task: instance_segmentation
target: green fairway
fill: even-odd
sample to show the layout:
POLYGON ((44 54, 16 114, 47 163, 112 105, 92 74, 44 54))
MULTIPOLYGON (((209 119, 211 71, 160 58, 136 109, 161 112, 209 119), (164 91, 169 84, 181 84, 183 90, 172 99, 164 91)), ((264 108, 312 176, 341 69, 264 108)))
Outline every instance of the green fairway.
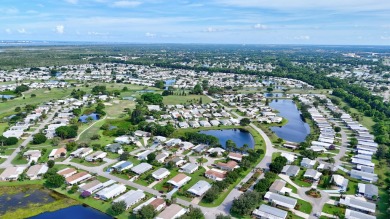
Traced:
POLYGON ((186 104, 192 103, 199 104, 201 98, 203 104, 207 103, 211 103, 212 101, 211 99, 204 95, 192 95, 182 96, 174 95, 170 95, 168 96, 164 96, 163 103, 167 105, 186 104))

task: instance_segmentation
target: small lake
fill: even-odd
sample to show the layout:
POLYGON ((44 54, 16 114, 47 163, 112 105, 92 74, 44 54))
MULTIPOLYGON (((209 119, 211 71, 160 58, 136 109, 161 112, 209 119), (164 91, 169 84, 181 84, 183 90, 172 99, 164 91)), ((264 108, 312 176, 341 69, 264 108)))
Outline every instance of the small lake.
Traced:
POLYGON ((152 93, 156 91, 153 90, 140 90, 135 92, 142 93, 152 93))
POLYGON ((30 219, 51 219, 56 218, 61 219, 65 219, 69 218, 74 219, 112 219, 114 218, 110 216, 90 207, 85 207, 81 205, 74 205, 76 206, 72 206, 52 212, 46 212, 33 217, 30 217, 30 219))
POLYGON ((25 191, 16 193, 17 194, 2 194, 0 197, 0 215, 2 215, 8 211, 15 210, 20 208, 24 208, 29 206, 29 204, 33 204, 37 203, 46 204, 55 201, 55 199, 51 196, 49 191, 47 190, 35 189, 26 189, 25 191))
POLYGON ((173 86, 175 84, 176 80, 172 79, 168 80, 166 80, 164 81, 165 83, 164 87, 165 85, 165 90, 169 90, 168 89, 169 86, 173 86))
POLYGON ((278 126, 271 127, 271 130, 275 132, 277 136, 287 141, 295 142, 299 143, 304 141, 307 135, 310 134, 310 128, 308 124, 302 121, 300 114, 300 112, 295 104, 292 100, 278 99, 280 100, 274 100, 268 105, 272 108, 279 111, 278 115, 288 120, 287 124, 281 127, 276 127, 278 126))
POLYGON ((87 115, 83 115, 79 117, 79 121, 83 123, 87 123, 88 122, 88 118, 91 118, 92 121, 95 121, 99 119, 99 115, 94 113, 87 115))
POLYGON ((255 144, 254 138, 253 137, 250 133, 246 131, 242 131, 238 129, 228 129, 224 130, 212 130, 200 131, 199 133, 205 134, 217 137, 219 140, 220 144, 224 147, 226 146, 226 141, 228 140, 232 140, 239 147, 243 146, 244 144, 248 144, 249 148, 253 148, 255 144))
POLYGON ((13 95, 0 95, 1 100, 2 98, 7 99, 12 99, 16 97, 13 95))
POLYGON ((267 97, 285 97, 285 94, 283 93, 264 93, 264 96, 267 97))

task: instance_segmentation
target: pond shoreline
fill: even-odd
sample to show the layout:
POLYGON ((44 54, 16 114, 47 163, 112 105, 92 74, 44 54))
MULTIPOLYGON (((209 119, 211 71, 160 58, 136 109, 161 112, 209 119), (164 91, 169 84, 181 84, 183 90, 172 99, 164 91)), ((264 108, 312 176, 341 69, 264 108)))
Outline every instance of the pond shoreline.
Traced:
MULTIPOLYGON (((26 203, 26 206, 15 209, 10 208, 9 210, 7 209, 5 213, 0 218, 7 219, 19 219, 32 217, 41 214, 45 212, 51 212, 55 211, 75 205, 80 204, 79 202, 53 190, 45 188, 42 184, 31 184, 29 185, 18 185, 0 186, 0 195, 17 195, 21 193, 38 191, 46 193, 55 200, 48 203, 37 203, 33 202, 26 203)), ((30 194, 26 193, 23 198, 28 198, 30 194)))

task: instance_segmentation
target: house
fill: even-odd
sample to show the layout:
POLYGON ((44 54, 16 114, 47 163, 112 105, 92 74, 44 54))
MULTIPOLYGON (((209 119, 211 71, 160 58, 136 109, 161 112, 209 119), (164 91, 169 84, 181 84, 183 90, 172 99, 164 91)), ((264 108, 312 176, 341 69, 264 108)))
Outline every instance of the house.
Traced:
POLYGON ((198 168, 199 166, 195 164, 191 163, 188 163, 184 165, 179 169, 183 172, 190 174, 194 173, 197 169, 198 171, 198 168))
POLYGON ((25 157, 26 157, 29 162, 35 161, 33 162, 37 163, 38 161, 38 160, 41 156, 41 151, 39 150, 30 150, 26 151, 23 155, 25 157))
POLYGON ((363 200, 352 197, 347 196, 343 199, 342 200, 341 198, 339 203, 348 207, 354 210, 356 210, 368 213, 372 213, 374 214, 376 210, 376 205, 375 203, 371 203, 363 200))
POLYGON ((283 152, 282 152, 280 156, 285 157, 287 160, 287 164, 290 164, 294 162, 296 158, 296 155, 283 152))
POLYGON ((307 169, 303 176, 303 177, 311 180, 318 181, 320 178, 322 174, 322 173, 317 171, 313 169, 307 169))
POLYGON ((156 111, 161 111, 160 106, 158 105, 147 105, 148 110, 151 111, 155 110, 156 111))
POLYGON ((358 193, 369 199, 379 198, 378 197, 378 188, 377 186, 372 184, 368 184, 358 183, 358 193))
POLYGON ((78 157, 83 158, 93 152, 93 149, 91 148, 80 148, 70 154, 70 156, 77 158, 78 157))
POLYGON ((60 158, 61 157, 65 157, 67 152, 67 150, 66 149, 62 147, 63 148, 53 149, 49 155, 49 158, 54 159, 60 158))
POLYGON ((66 183, 69 185, 73 185, 86 180, 92 177, 93 176, 86 172, 81 172, 77 173, 73 175, 66 178, 65 179, 66 183))
POLYGON ((281 206, 288 209, 294 209, 297 203, 297 200, 286 196, 271 192, 267 192, 264 196, 264 199, 278 206, 281 206))
POLYGON ((211 125, 208 121, 204 120, 203 121, 199 121, 200 126, 205 127, 211 127, 211 125))
POLYGON ((116 137, 114 140, 115 143, 124 144, 129 144, 134 140, 132 139, 128 136, 118 136, 120 137, 116 137))
POLYGON ((209 146, 205 144, 200 144, 192 148, 193 151, 197 153, 201 153, 209 146))
POLYGON ((257 218, 264 219, 286 219, 288 214, 288 212, 268 205, 262 204, 259 208, 254 210, 251 214, 257 218))
POLYGON ((42 164, 38 164, 31 166, 26 173, 27 177, 31 180, 40 179, 43 174, 45 174, 48 170, 48 166, 42 164))
POLYGON ((221 181, 225 179, 226 177, 227 172, 225 171, 220 170, 216 169, 210 169, 205 172, 205 177, 211 179, 215 181, 221 181))
POLYGON ((286 183, 285 181, 280 179, 276 179, 273 183, 269 188, 269 191, 274 193, 278 193, 284 195, 287 193, 290 194, 292 191, 292 189, 286 187, 286 183))
POLYGON ((0 175, 0 181, 6 181, 17 180, 20 174, 22 174, 25 169, 25 167, 7 167, 0 175))
POLYGON ((160 198, 152 197, 145 202, 137 206, 137 207, 133 209, 133 214, 135 214, 141 209, 145 206, 149 205, 153 206, 154 210, 157 212, 161 211, 164 207, 165 209, 166 204, 165 200, 160 198))
POLYGON ((332 183, 341 189, 339 190, 346 191, 347 191, 348 184, 349 180, 340 175, 334 174, 333 176, 332 174, 331 182, 334 182, 332 183))
POLYGON ((178 125, 180 128, 189 128, 189 126, 187 122, 179 122, 178 125))
POLYGON ((152 153, 154 151, 150 150, 146 150, 144 151, 143 151, 139 153, 136 155, 135 156, 140 160, 148 160, 148 155, 152 153))
POLYGON ((230 152, 228 155, 229 158, 236 161, 241 162, 242 160, 243 155, 241 154, 230 152))
POLYGON ((190 142, 181 142, 180 147, 184 150, 188 150, 194 147, 194 146, 195 145, 190 142))
POLYGON ((114 144, 109 144, 105 146, 105 150, 112 153, 122 154, 123 153, 123 149, 121 144, 117 143, 112 143, 114 144))
POLYGON ((152 173, 152 177, 156 179, 156 180, 160 180, 163 179, 169 175, 170 175, 170 171, 165 168, 161 168, 157 170, 152 173))
POLYGON ((199 181, 189 189, 187 191, 192 194, 196 196, 201 196, 207 192, 211 187, 211 184, 203 180, 201 180, 199 181))
POLYGON ((153 168, 153 166, 147 163, 142 163, 138 164, 138 165, 131 168, 131 172, 132 171, 138 175, 140 175, 148 171, 153 168))
POLYGON ((114 184, 110 186, 103 189, 96 193, 96 197, 103 200, 108 200, 112 198, 117 196, 126 191, 126 187, 122 184, 114 184))
POLYGON ((131 190, 126 193, 115 199, 113 202, 114 203, 118 202, 123 201, 126 203, 126 210, 140 201, 144 198, 145 198, 145 195, 143 191, 141 190, 131 190))
POLYGON ((207 150, 207 153, 211 155, 212 154, 216 153, 217 156, 222 156, 222 154, 226 151, 222 148, 218 147, 214 148, 209 148, 211 149, 207 150))
POLYGON ((166 147, 167 146, 170 147, 180 144, 182 142, 181 139, 171 139, 165 142, 166 147))
POLYGON ((169 155, 167 152, 163 152, 159 154, 155 157, 155 160, 160 163, 164 163, 165 159, 170 156, 169 155))
POLYGON ((171 184, 177 188, 180 188, 181 187, 189 181, 191 180, 191 177, 188 176, 182 173, 180 173, 168 181, 167 182, 171 184))
POLYGON ((134 132, 134 135, 138 137, 147 137, 151 136, 151 133, 139 130, 138 130, 134 132))
POLYGON ((298 174, 300 170, 300 167, 295 165, 287 165, 285 166, 284 166, 281 172, 282 173, 288 176, 292 177, 296 177, 298 174))
POLYGON ((236 161, 231 160, 226 163, 218 162, 216 165, 216 167, 222 170, 231 171, 239 167, 236 161))
POLYGON ((179 167, 185 163, 186 163, 186 159, 185 161, 182 157, 174 157, 171 161, 177 166, 179 167))
POLYGON ((316 160, 312 160, 308 158, 303 158, 300 165, 303 167, 308 168, 314 168, 315 164, 316 164, 316 160))
POLYGON ((107 155, 107 153, 102 151, 97 151, 91 154, 86 157, 85 158, 86 161, 93 162, 97 161, 98 159, 102 159, 106 157, 107 155))
POLYGON ((22 130, 8 130, 6 131, 5 131, 2 135, 7 138, 14 137, 18 138, 19 140, 24 133, 24 131, 22 130))
POLYGON ((66 178, 77 173, 77 170, 73 168, 66 168, 64 169, 59 171, 56 173, 62 176, 65 178, 66 178))
POLYGON ((172 204, 166 208, 165 209, 165 210, 160 213, 155 219, 176 219, 182 216, 187 212, 186 209, 176 204, 172 204))
POLYGON ((353 169, 350 171, 350 175, 353 179, 354 178, 364 181, 372 183, 375 183, 378 179, 378 178, 377 174, 371 173, 369 173, 353 169))
POLYGON ((168 141, 167 140, 167 138, 162 136, 154 136, 153 138, 154 142, 161 143, 168 141))
POLYGON ((93 180, 93 181, 86 183, 83 184, 79 186, 79 192, 83 193, 85 191, 89 192, 91 194, 100 189, 103 188, 103 183, 101 183, 101 182, 97 180, 93 180))
POLYGON ((211 120, 210 123, 212 126, 217 126, 221 123, 217 120, 211 120))
POLYGON ((346 209, 345 214, 345 219, 376 219, 376 216, 371 215, 367 214, 357 211, 352 210, 350 209, 346 209))
POLYGON ((118 172, 121 172, 125 170, 129 169, 133 167, 133 163, 129 161, 121 161, 117 163, 110 168, 113 169, 118 172))

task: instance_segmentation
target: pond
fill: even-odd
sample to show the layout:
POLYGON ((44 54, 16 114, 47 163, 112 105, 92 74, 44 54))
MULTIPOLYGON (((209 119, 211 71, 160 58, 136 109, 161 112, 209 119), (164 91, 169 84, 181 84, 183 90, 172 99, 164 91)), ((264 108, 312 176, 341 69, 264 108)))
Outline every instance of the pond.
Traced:
POLYGON ((310 128, 308 124, 302 121, 301 117, 300 112, 295 104, 292 100, 282 100, 274 100, 268 105, 274 109, 279 111, 278 115, 288 120, 287 124, 281 127, 271 127, 271 130, 275 132, 277 136, 287 141, 295 142, 299 143, 304 141, 307 135, 310 134, 310 128))
POLYGON ((244 144, 248 144, 249 148, 253 148, 255 144, 255 142, 253 136, 248 132, 243 130, 237 129, 226 129, 224 130, 214 130, 200 131, 199 133, 205 134, 217 137, 219 140, 220 144, 224 147, 226 146, 226 141, 228 140, 232 140, 238 147, 242 147, 244 144))
POLYGON ((39 203, 46 204, 55 201, 55 199, 51 196, 49 191, 38 189, 27 189, 20 192, 19 192, 15 194, 9 194, 5 193, 0 196, 0 215, 2 215, 9 211, 27 207, 31 204, 39 203))
POLYGON ((168 87, 173 86, 175 84, 176 80, 172 79, 168 79, 170 80, 166 80, 164 81, 165 85, 164 84, 165 90, 168 90, 168 87))
POLYGON ((136 92, 140 93, 152 93, 156 91, 153 90, 140 90, 136 92))
POLYGON ((72 206, 52 212, 46 212, 33 217, 30 217, 30 219, 49 219, 56 218, 63 219, 61 218, 82 219, 112 219, 114 218, 110 216, 90 207, 85 207, 81 205, 74 205, 76 206, 72 206))
POLYGON ((13 95, 0 95, 0 98, 3 99, 3 98, 6 99, 12 99, 16 97, 13 95))
POLYGON ((264 93, 264 96, 267 97, 285 97, 285 94, 283 93, 264 93))
POLYGON ((99 119, 99 115, 94 113, 87 115, 83 115, 79 117, 79 121, 83 123, 87 123, 88 122, 88 118, 91 118, 92 121, 95 121, 99 119))

